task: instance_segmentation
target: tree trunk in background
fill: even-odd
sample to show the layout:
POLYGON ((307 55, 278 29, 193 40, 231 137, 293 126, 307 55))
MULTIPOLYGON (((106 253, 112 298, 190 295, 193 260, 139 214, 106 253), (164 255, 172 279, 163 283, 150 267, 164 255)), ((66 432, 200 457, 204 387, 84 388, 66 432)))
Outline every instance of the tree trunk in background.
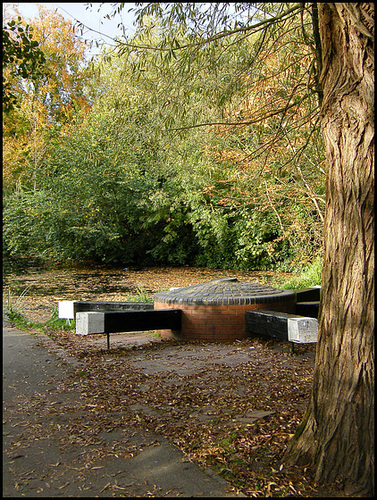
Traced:
POLYGON ((321 78, 323 91, 322 126, 327 158, 327 201, 324 231, 324 260, 318 341, 311 399, 305 416, 287 450, 290 461, 297 463, 312 463, 316 476, 316 481, 323 484, 341 480, 347 494, 364 496, 374 494, 374 211, 374 3, 324 3, 318 5, 323 67, 321 78))

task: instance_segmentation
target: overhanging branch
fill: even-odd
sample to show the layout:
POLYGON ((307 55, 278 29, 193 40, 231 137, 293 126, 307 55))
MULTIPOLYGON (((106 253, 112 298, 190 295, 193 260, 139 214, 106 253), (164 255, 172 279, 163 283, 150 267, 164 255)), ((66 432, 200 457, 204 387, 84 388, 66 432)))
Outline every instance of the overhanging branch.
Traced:
POLYGON ((168 131, 181 131, 196 128, 210 126, 217 126, 221 125, 226 126, 242 126, 251 125, 280 114, 285 112, 291 108, 297 106, 309 96, 308 93, 301 98, 299 102, 294 102, 290 104, 276 110, 275 111, 262 116, 256 119, 248 121, 230 122, 213 122, 201 123, 193 125, 177 128, 168 129, 168 131))
POLYGON ((230 30, 223 31, 211 37, 196 42, 174 47, 164 48, 166 47, 155 47, 147 45, 139 45, 118 40, 97 31, 85 25, 85 24, 74 18, 79 24, 89 30, 103 35, 117 43, 118 47, 121 47, 133 49, 154 51, 163 52, 173 52, 202 45, 213 42, 232 35, 240 33, 250 33, 283 20, 290 15, 298 10, 302 10, 303 6, 302 3, 295 4, 284 12, 272 18, 263 20, 251 26, 230 30))

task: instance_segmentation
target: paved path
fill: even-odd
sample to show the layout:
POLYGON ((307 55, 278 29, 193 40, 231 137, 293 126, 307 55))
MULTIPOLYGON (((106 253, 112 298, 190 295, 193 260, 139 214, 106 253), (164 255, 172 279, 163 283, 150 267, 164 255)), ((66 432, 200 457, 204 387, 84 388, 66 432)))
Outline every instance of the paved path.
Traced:
MULTIPOLYGON (((70 446, 62 446, 67 416, 64 412, 59 412, 59 404, 67 408, 71 402, 70 422, 74 418, 81 425, 85 425, 85 412, 78 407, 79 392, 74 389, 67 393, 58 392, 59 381, 69 374, 77 360, 68 357, 62 352, 51 352, 48 348, 52 341, 45 338, 41 344, 40 337, 14 328, 5 319, 3 328, 3 497, 107 497, 112 496, 209 497, 242 496, 228 490, 229 484, 210 471, 204 471, 188 460, 183 453, 161 436, 142 430, 130 434, 129 438, 139 445, 137 454, 129 458, 118 457, 115 453, 99 456, 96 462, 91 462, 89 467, 85 460, 87 449, 76 442, 70 446), (30 441, 30 432, 37 437, 30 441), (51 408, 57 408, 51 415, 51 408)), ((106 440, 110 451, 112 440, 122 437, 115 432, 97 437, 100 441, 106 440)))

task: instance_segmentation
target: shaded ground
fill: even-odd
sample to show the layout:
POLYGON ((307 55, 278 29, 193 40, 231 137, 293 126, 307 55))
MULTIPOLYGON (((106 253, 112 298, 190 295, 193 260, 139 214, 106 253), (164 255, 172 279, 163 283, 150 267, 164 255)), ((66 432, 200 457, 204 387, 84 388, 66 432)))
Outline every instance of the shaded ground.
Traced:
MULTIPOLYGON (((188 461, 203 467, 209 467, 227 481, 231 487, 247 496, 343 496, 333 485, 325 491, 316 489, 308 467, 289 467, 283 458, 288 440, 292 437, 303 415, 310 393, 315 352, 315 345, 299 346, 293 356, 289 351, 289 343, 256 339, 226 344, 195 342, 180 344, 174 341, 163 341, 152 333, 119 335, 111 335, 111 350, 106 350, 106 336, 77 337, 70 332, 45 330, 50 339, 45 346, 73 361, 71 374, 57 385, 59 395, 74 390, 78 393, 77 406, 73 415, 63 402, 54 408, 50 407, 44 411, 57 411, 66 415, 64 438, 60 446, 70 446, 75 443, 85 444, 87 466, 95 464, 104 453, 127 457, 137 452, 137 444, 128 438, 126 427, 151 436, 161 436, 184 452, 188 461), (85 413, 85 425, 76 417, 79 410, 85 413), (105 440, 111 441, 111 451, 102 447, 105 440)), ((119 274, 119 284, 128 278, 130 286, 142 286, 145 290, 147 281, 153 291, 211 280, 208 271, 196 275, 191 269, 182 270, 175 276, 173 270, 160 270, 119 274)), ((59 300, 68 299, 125 300, 125 295, 97 294, 92 292, 100 287, 103 276, 100 272, 97 283, 93 273, 82 282, 65 279, 67 290, 59 295, 59 300), (84 292, 85 282, 88 290, 84 292)), ((51 297, 35 296, 21 302, 29 319, 43 316, 51 306, 51 297)), ((29 280, 36 284, 62 282, 62 277, 41 274, 23 277, 23 285, 29 280)), ((31 443, 53 430, 31 426, 27 439, 31 443)), ((43 398, 36 395, 33 401, 34 407, 43 408, 43 398)), ((114 496, 129 496, 126 491, 115 489, 110 493, 114 496)), ((248 279, 242 276, 243 280, 254 281, 258 278, 250 273, 248 279)), ((159 496, 158 492, 151 491, 151 496, 159 496)), ((12 286, 12 281, 8 281, 5 286, 12 286)), ((213 279, 220 274, 213 272, 213 279)))
POLYGON ((132 422, 127 412, 122 413, 122 424, 113 431, 112 420, 119 420, 119 412, 106 411, 106 415, 98 415, 99 420, 105 419, 103 427, 96 422, 91 405, 82 405, 80 384, 77 380, 70 384, 66 379, 72 372, 63 351, 54 349, 47 352, 46 347, 53 342, 40 333, 28 333, 5 325, 3 334, 3 497, 101 497, 122 496, 137 497, 158 496, 167 497, 203 495, 207 497, 237 496, 241 495, 223 479, 208 469, 204 470, 188 459, 186 455, 162 436, 142 427, 138 421, 132 422))
POLYGON ((124 335, 112 335, 111 350, 107 351, 105 337, 95 340, 95 344, 89 345, 90 339, 80 337, 73 347, 71 338, 58 338, 68 352, 75 352, 84 365, 76 373, 80 381, 83 408, 90 408, 96 421, 99 415, 105 415, 110 411, 119 413, 119 420, 112 421, 111 428, 115 430, 122 425, 122 419, 127 412, 127 420, 138 423, 150 432, 161 434, 186 453, 189 459, 201 466, 212 468, 247 496, 251 496, 313 494, 309 472, 303 469, 285 467, 283 457, 286 443, 293 434, 302 417, 309 395, 314 357, 314 347, 298 348, 293 358, 286 343, 268 342, 258 339, 226 344, 195 342, 180 344, 170 341, 161 341, 138 334, 131 337, 124 335))

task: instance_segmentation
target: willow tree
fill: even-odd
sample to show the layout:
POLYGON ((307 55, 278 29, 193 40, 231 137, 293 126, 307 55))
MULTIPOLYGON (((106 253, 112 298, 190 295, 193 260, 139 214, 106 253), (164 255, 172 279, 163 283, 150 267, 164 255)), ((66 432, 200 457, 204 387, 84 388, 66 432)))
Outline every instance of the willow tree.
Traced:
MULTIPOLYGON (((301 25, 302 42, 312 48, 312 63, 306 67, 308 88, 317 95, 319 115, 326 154, 326 206, 324 226, 324 259, 318 340, 311 398, 304 418, 288 448, 286 458, 294 463, 311 462, 317 482, 324 484, 338 480, 343 483, 346 493, 358 495, 374 494, 374 219, 373 212, 374 190, 374 122, 373 118, 374 74, 374 5, 370 3, 231 4, 221 3, 203 4, 187 3, 137 4, 137 28, 147 34, 151 24, 143 23, 148 16, 160 18, 163 29, 157 45, 138 45, 128 40, 119 41, 120 52, 134 56, 135 72, 142 71, 146 52, 154 52, 159 66, 177 58, 177 71, 188 79, 195 62, 207 59, 211 65, 219 64, 221 52, 231 46, 257 33, 248 58, 248 66, 241 72, 238 67, 230 77, 227 89, 202 89, 213 101, 227 90, 229 98, 243 73, 263 69, 263 52, 266 46, 271 47, 278 40, 283 44, 292 28, 291 20, 296 20, 296 27, 301 25), (184 25, 191 40, 183 45, 176 35, 184 25), (308 33, 308 18, 312 25, 308 33)), ((260 114, 260 123, 268 116, 287 117, 287 112, 296 104, 294 87, 285 103, 260 114)), ((257 121, 233 119, 228 118, 218 124, 225 126, 251 125, 257 121)), ((192 123, 187 126, 210 126, 214 123, 192 123)), ((279 130, 284 128, 282 118, 279 130)), ((119 11, 125 4, 118 4, 119 11)))
POLYGON ((308 456, 314 464, 318 482, 331 482, 343 476, 348 494, 370 495, 374 488, 374 246, 374 4, 346 4, 318 4, 318 16, 322 58, 321 84, 323 89, 323 100, 321 108, 321 120, 327 160, 327 202, 324 233, 324 259, 319 334, 312 391, 309 407, 289 450, 295 460, 304 460, 308 456))

